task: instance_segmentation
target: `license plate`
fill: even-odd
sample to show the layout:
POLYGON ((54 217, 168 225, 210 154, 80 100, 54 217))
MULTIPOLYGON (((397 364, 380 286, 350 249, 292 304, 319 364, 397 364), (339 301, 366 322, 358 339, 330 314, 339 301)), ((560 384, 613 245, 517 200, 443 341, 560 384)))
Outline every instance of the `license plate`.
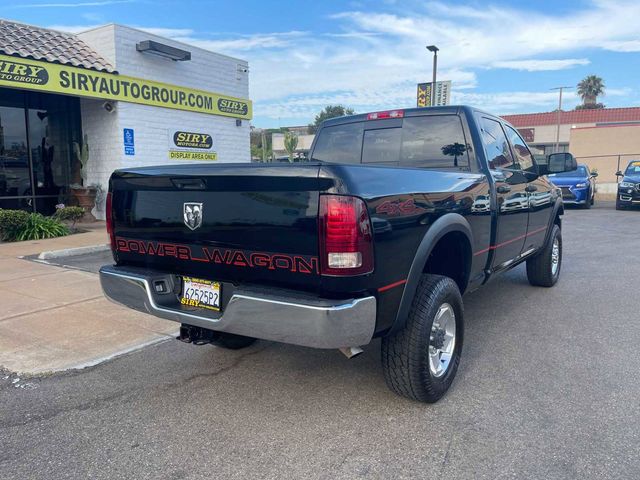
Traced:
POLYGON ((217 311, 220 311, 221 286, 219 282, 188 277, 183 277, 183 286, 180 301, 182 305, 199 307, 217 311))

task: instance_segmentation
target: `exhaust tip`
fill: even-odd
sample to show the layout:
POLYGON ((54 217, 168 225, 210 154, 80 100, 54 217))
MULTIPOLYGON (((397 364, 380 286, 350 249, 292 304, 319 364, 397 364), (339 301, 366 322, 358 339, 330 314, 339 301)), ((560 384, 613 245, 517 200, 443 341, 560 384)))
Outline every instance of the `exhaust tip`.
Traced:
POLYGON ((343 347, 338 350, 342 353, 349 359, 353 358, 363 353, 363 349, 359 347, 355 347, 354 346, 350 347, 343 347))

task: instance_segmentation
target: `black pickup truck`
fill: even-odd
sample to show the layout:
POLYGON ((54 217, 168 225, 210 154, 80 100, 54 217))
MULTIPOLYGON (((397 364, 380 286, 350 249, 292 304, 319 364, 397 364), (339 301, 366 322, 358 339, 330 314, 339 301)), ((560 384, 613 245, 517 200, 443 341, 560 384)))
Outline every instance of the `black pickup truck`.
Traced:
POLYGON ((561 193, 544 175, 576 169, 575 159, 568 153, 551 154, 546 165, 538 165, 518 132, 500 118, 464 105, 368 113, 328 120, 320 127, 307 162, 290 164, 195 164, 124 169, 112 173, 107 200, 107 223, 115 264, 101 268, 102 289, 109 298, 125 306, 181 323, 179 339, 197 344, 212 343, 230 348, 249 346, 256 338, 318 348, 338 348, 351 357, 375 337, 381 337, 383 371, 388 386, 397 393, 419 401, 436 402, 450 387, 459 364, 463 340, 463 294, 482 286, 496 274, 525 261, 530 284, 551 288, 559 277, 562 258, 561 219, 563 208, 561 193))

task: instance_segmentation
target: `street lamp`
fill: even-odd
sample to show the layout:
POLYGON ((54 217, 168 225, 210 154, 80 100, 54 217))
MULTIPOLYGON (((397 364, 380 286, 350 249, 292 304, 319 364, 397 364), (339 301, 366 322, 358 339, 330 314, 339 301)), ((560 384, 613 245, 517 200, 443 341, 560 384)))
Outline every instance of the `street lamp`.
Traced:
POLYGON ((569 88, 573 88, 570 86, 563 86, 559 87, 556 87, 549 90, 559 90, 559 101, 557 115, 556 141, 555 146, 555 152, 559 152, 559 146, 560 128, 561 120, 562 102, 562 98, 563 90, 569 88))
POLYGON ((437 53, 440 49, 434 45, 430 45, 426 47, 429 51, 433 53, 433 77, 431 91, 431 106, 435 106, 435 97, 436 83, 437 61, 437 53))

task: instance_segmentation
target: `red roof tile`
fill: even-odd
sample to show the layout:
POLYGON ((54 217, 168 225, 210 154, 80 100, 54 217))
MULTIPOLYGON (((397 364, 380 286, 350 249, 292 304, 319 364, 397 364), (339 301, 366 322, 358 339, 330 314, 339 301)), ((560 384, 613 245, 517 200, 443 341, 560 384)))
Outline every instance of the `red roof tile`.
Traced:
MULTIPOLYGON (((629 107, 627 108, 613 108, 586 110, 562 111, 560 124, 575 124, 617 122, 635 122, 640 121, 640 107, 629 107)), ((557 124, 557 112, 538 113, 509 115, 503 115, 502 118, 514 126, 519 128, 526 127, 531 127, 557 124)))

